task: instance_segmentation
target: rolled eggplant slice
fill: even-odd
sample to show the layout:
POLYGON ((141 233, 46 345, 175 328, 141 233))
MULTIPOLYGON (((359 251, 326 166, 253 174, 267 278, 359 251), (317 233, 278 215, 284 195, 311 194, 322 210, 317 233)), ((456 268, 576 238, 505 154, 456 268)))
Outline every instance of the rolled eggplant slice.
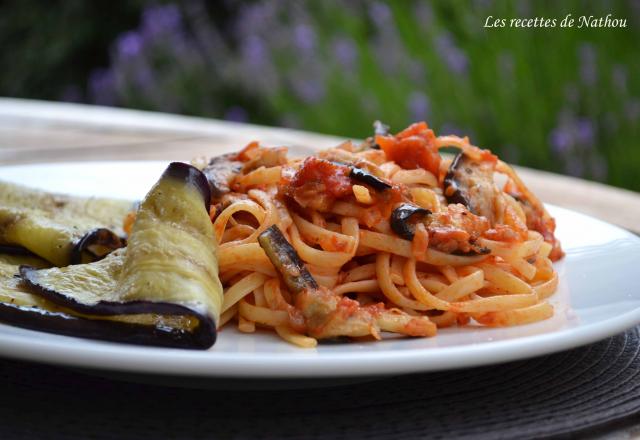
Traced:
POLYGON ((62 266, 97 260, 110 252, 125 245, 122 223, 125 216, 134 207, 130 201, 101 198, 83 198, 54 194, 0 181, 0 244, 5 252, 21 253, 21 249, 29 251, 46 259, 55 265, 62 266))
POLYGON ((126 250, 114 252, 104 259, 94 263, 39 270, 21 266, 20 274, 25 283, 32 292, 56 304, 79 314, 97 316, 130 315, 149 315, 166 317, 150 325, 164 331, 173 326, 172 322, 184 320, 190 324, 175 330, 176 342, 190 348, 208 348, 215 342, 216 328, 222 303, 222 287, 218 277, 216 246, 212 226, 208 213, 210 194, 206 177, 197 169, 189 165, 175 162, 170 165, 142 202, 126 250))
POLYGON ((58 305, 38 295, 33 294, 24 281, 17 277, 19 265, 31 265, 33 270, 37 267, 49 267, 48 263, 40 258, 11 255, 0 255, 0 322, 34 330, 45 331, 58 334, 104 340, 170 347, 195 347, 206 346, 210 342, 199 340, 202 336, 191 331, 198 322, 188 317, 167 316, 151 314, 108 316, 100 316, 80 314, 58 305))
POLYGON ((106 227, 102 227, 93 220, 79 217, 72 217, 65 214, 54 214, 37 209, 6 207, 0 207, 0 242, 4 251, 9 252, 21 253, 21 247, 45 259, 58 266, 63 266, 97 260, 112 251, 125 245, 125 239, 106 227))
POLYGON ((67 217, 79 217, 93 222, 103 227, 108 228, 122 236, 122 220, 127 213, 134 209, 136 204, 131 201, 107 198, 88 197, 79 197, 47 192, 11 183, 0 181, 0 206, 18 208, 35 208, 53 215, 63 214, 67 217))

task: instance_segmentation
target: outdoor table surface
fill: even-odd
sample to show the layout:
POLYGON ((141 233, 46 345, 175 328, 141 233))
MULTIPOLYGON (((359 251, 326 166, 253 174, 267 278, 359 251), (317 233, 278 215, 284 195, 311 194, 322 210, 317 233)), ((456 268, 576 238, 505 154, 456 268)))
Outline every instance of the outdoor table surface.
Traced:
MULTIPOLYGON (((291 129, 268 127, 191 117, 84 105, 0 98, 0 164, 8 164, 104 160, 188 160, 198 156, 209 156, 237 150, 255 139, 266 145, 311 148, 328 148, 343 142, 345 138, 315 134, 291 129)), ((528 186, 542 201, 581 212, 628 229, 640 234, 640 193, 575 178, 517 166, 517 171, 528 186)))
MULTIPOLYGON (((250 141, 257 140, 266 145, 311 148, 327 148, 342 142, 344 138, 323 135, 283 128, 276 128, 167 114, 73 104, 0 98, 0 165, 80 161, 119 160, 178 160, 187 161, 196 156, 212 156, 240 149, 250 141)), ((517 171, 529 188, 545 202, 578 211, 620 226, 640 234, 640 193, 566 176, 521 167, 517 167, 517 171)), ((627 438, 629 433, 639 433, 638 426, 620 431, 627 438)))

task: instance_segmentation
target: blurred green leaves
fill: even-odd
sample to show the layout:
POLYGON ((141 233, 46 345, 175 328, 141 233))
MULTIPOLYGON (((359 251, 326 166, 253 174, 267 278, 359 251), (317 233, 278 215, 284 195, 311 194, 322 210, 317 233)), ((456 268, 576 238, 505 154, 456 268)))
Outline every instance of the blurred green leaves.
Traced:
POLYGON ((373 119, 382 119, 397 131, 417 119, 425 119, 440 133, 469 134, 474 143, 492 150, 514 163, 595 179, 640 191, 640 66, 640 2, 633 0, 595 1, 401 1, 313 1, 301 0, 200 2, 196 0, 173 3, 117 3, 107 12, 93 3, 73 1, 46 8, 34 1, 8 3, 0 20, 0 34, 6 41, 0 85, 3 94, 59 99, 75 83, 79 99, 91 102, 290 126, 358 138, 369 135, 373 119), (506 19, 545 16, 560 21, 566 14, 627 17, 627 29, 599 29, 555 28, 545 29, 483 28, 487 16, 506 19))

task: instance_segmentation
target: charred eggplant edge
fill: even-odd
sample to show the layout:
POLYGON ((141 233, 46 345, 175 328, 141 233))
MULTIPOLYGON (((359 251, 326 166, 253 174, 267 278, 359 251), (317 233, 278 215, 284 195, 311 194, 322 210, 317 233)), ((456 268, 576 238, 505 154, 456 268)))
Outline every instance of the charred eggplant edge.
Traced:
POLYGON ((0 244, 0 254, 21 255, 25 256, 38 257, 38 256, 26 248, 21 246, 16 245, 0 244))
POLYGON ((258 241, 265 253, 276 269, 281 275, 288 288, 293 292, 298 293, 305 289, 318 289, 319 287, 317 283, 293 247, 286 239, 280 230, 275 224, 263 231, 258 237, 258 241))
POLYGON ((458 168, 463 160, 467 157, 463 152, 459 152, 454 158, 443 180, 443 191, 446 199, 449 204, 454 204, 458 203, 462 204, 468 208, 470 203, 467 197, 460 188, 457 183, 455 174, 458 170, 458 168))
POLYGON ((383 191, 392 188, 392 185, 384 181, 378 177, 360 168, 353 166, 352 165, 349 177, 353 179, 372 186, 375 190, 383 191))
MULTIPOLYGON (((198 320, 199 325, 193 332, 173 329, 169 330, 156 326, 150 326, 109 321, 104 323, 104 328, 100 325, 92 326, 97 331, 104 331, 109 340, 126 342, 134 338, 141 343, 152 345, 156 344, 155 337, 161 336, 157 343, 164 346, 169 342, 187 348, 196 348, 207 349, 215 343, 217 335, 215 320, 210 317, 185 306, 163 302, 143 301, 139 300, 124 303, 118 302, 101 301, 91 306, 79 302, 70 297, 61 294, 38 283, 34 276, 38 269, 23 265, 18 269, 22 280, 32 293, 42 297, 56 304, 84 314, 106 316, 140 314, 153 314, 179 316, 191 316, 198 320), (105 327, 114 327, 113 331, 105 327)), ((83 330, 73 335, 87 337, 83 330)), ((74 318, 93 323, 90 319, 74 318)))
POLYGON ((203 175, 205 176, 210 193, 210 198, 218 199, 231 191, 228 180, 235 174, 239 173, 242 169, 243 163, 236 159, 237 153, 228 153, 211 158, 202 171, 203 175))
POLYGON ((126 240, 107 228, 96 228, 86 233, 72 248, 70 256, 70 264, 78 264, 82 263, 82 257, 84 252, 88 252, 91 256, 96 258, 93 261, 101 259, 109 253, 102 255, 97 255, 88 248, 97 244, 105 247, 113 251, 122 247, 126 246, 126 240))
POLYGON ((54 312, 35 307, 29 307, 0 302, 0 322, 32 330, 48 332, 68 336, 87 338, 115 342, 164 347, 205 349, 214 344, 199 334, 195 334, 182 330, 111 321, 93 320, 74 316, 61 312, 54 312))
POLYGON ((427 216, 431 214, 430 210, 407 203, 402 203, 393 210, 390 219, 390 224, 391 228, 396 234, 405 239, 412 241, 414 237, 415 233, 409 226, 407 222, 409 219, 417 215, 427 216))
POLYGON ((203 199, 206 211, 209 212, 209 208, 211 197, 211 190, 209 186, 209 183, 204 173, 193 166, 189 164, 181 162, 171 162, 162 175, 160 179, 167 177, 169 177, 183 181, 197 189, 200 193, 203 199))

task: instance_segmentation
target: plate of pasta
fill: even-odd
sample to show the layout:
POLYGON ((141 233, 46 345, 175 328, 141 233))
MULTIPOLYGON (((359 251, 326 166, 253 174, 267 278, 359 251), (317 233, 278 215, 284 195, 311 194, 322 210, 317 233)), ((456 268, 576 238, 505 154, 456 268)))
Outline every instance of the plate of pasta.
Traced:
POLYGON ((423 121, 394 133, 377 121, 373 135, 363 141, 348 141, 326 150, 266 146, 256 141, 232 151, 170 163, 159 161, 36 164, 0 167, 0 354, 60 364, 130 372, 212 377, 301 378, 380 375, 469 367, 524 358, 571 348, 610 336, 640 323, 640 290, 634 281, 640 262, 640 239, 627 231, 573 211, 542 204, 511 167, 489 151, 473 145, 468 138, 436 134, 423 121))

